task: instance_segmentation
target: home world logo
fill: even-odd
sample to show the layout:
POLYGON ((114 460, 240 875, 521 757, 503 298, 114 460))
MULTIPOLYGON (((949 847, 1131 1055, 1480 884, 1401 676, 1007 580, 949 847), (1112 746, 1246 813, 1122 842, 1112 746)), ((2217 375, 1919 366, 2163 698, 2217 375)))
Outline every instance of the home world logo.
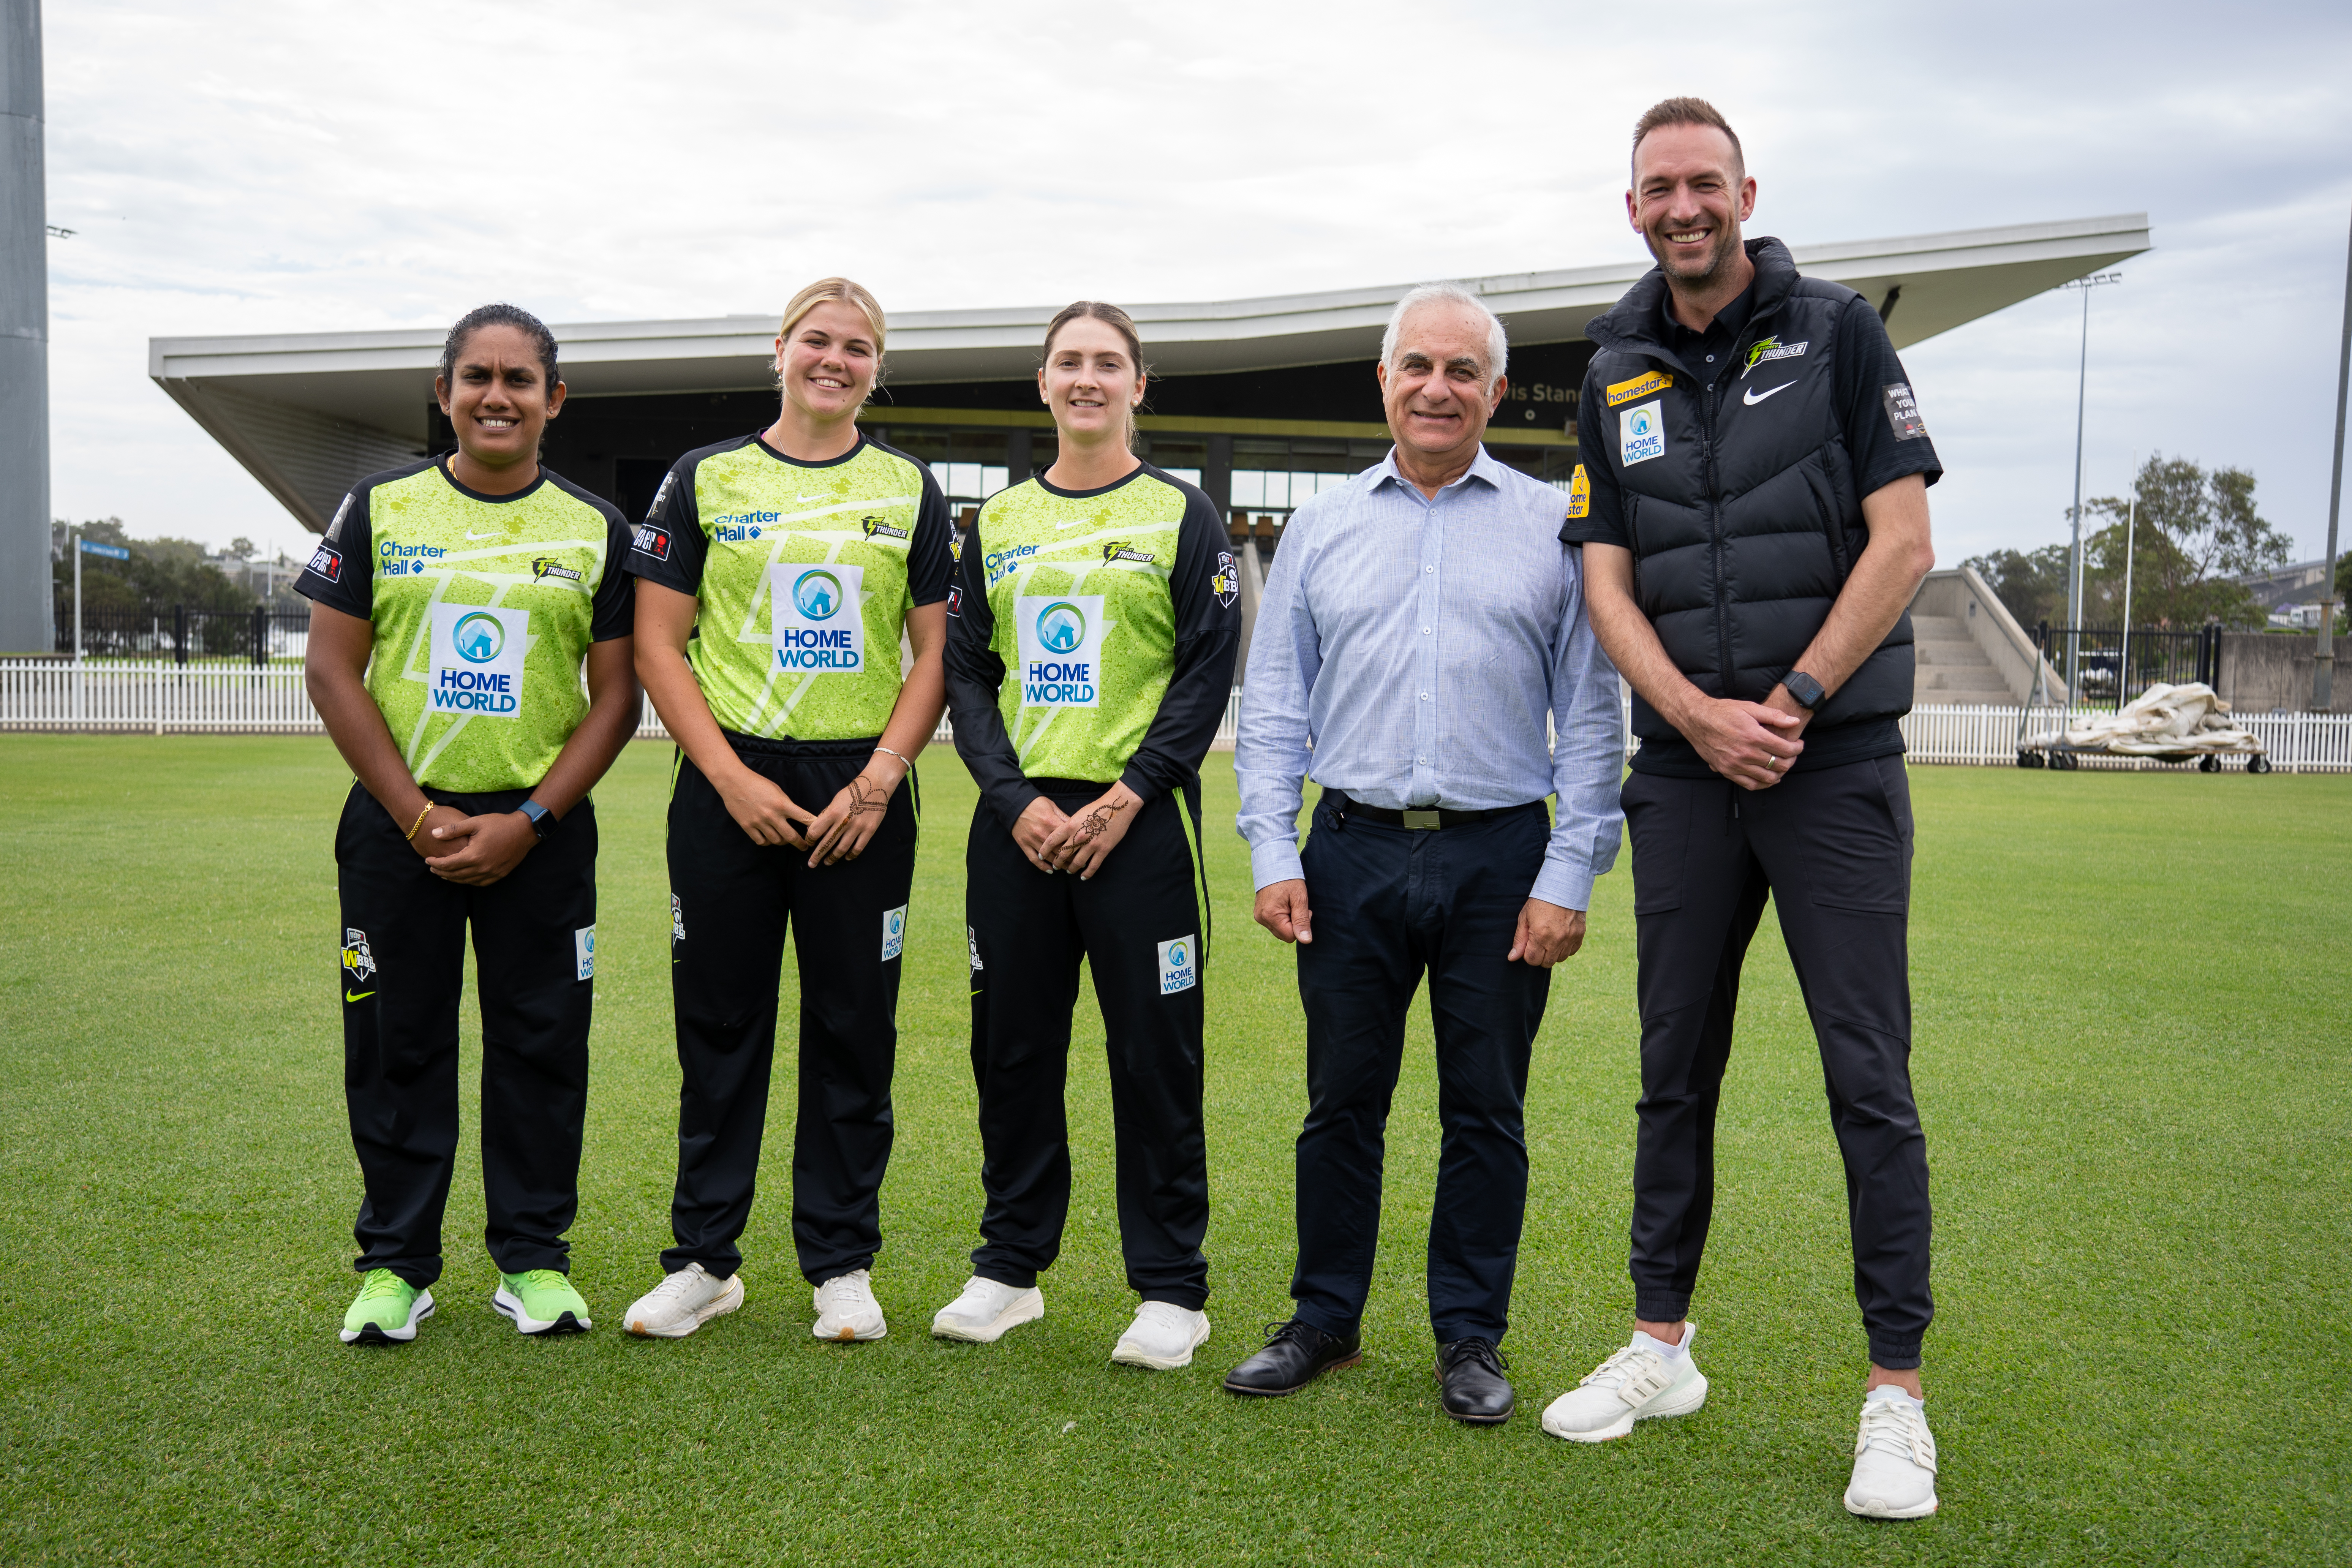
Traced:
POLYGON ((839 564, 816 566, 782 564, 770 567, 774 654, 779 670, 799 673, 858 673, 864 671, 862 568, 839 564))
POLYGON ((433 712, 478 717, 506 718, 519 713, 523 677, 523 658, 528 643, 528 611, 440 604, 432 606, 433 616, 429 702, 433 712))
POLYGON ((1099 707, 1099 642, 1105 630, 1102 595, 1058 597, 1024 595, 1017 597, 1015 611, 1022 660, 1023 706, 1034 708, 1099 707))

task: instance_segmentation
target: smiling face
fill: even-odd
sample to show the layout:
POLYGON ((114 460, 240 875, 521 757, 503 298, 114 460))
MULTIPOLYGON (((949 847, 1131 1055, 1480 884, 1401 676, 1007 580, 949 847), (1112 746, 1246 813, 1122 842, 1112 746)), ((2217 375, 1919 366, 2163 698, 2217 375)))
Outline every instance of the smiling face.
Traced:
POLYGON ((794 324, 790 333, 777 340, 775 366, 785 399, 822 424, 855 415, 870 395, 881 360, 871 324, 857 307, 840 300, 824 300, 815 305, 794 324))
POLYGON ((1731 274, 1741 247, 1740 224, 1753 213, 1757 182, 1745 174, 1738 151, 1727 135, 1712 125, 1672 124, 1653 129, 1640 142, 1633 158, 1634 186, 1626 194, 1629 218, 1664 272, 1677 284, 1696 291, 1731 274))
POLYGON ((1130 413, 1142 400, 1146 386, 1125 336, 1110 323, 1092 317, 1077 317, 1065 323, 1050 343, 1037 379, 1041 399, 1049 406, 1063 438, 1087 446, 1117 438, 1123 443, 1130 413))
POLYGON ((530 336, 514 326, 493 324, 475 329, 457 355, 451 378, 436 377, 435 391, 465 457, 489 469, 502 469, 536 458, 545 424, 560 411, 566 392, 561 381, 549 387, 538 349, 530 336))
POLYGON ((1389 426, 1395 440, 1416 455, 1434 461, 1468 460, 1507 389, 1505 378, 1490 376, 1489 325, 1482 313, 1453 301, 1438 300, 1415 308, 1400 325, 1391 362, 1376 367, 1389 426))

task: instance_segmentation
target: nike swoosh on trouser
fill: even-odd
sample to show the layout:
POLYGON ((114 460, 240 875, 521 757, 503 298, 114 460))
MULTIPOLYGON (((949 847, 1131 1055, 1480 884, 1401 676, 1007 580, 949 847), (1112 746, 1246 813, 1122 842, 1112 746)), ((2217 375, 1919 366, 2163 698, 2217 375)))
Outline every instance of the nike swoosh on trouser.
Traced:
POLYGON ((344 1000, 348 1003, 353 1003, 377 994, 373 990, 354 994, 347 990, 344 994, 344 1000))

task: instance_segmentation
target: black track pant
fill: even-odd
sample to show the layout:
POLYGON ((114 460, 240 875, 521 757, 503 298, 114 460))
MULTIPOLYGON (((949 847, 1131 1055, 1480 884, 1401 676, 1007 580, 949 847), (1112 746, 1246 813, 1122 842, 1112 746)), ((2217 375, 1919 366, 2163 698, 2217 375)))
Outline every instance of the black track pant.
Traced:
POLYGON ((1550 824, 1541 803, 1477 823, 1419 831, 1339 815, 1336 791, 1318 802, 1302 857, 1316 939, 1297 948, 1298 984, 1307 1021, 1309 1110, 1297 1144, 1297 1260, 1292 1288, 1300 1319, 1341 1338, 1357 1331, 1370 1288, 1379 1232, 1387 1118, 1401 1067, 1408 1011, 1424 972, 1428 974, 1439 1083, 1440 1158, 1428 1239, 1427 1289, 1433 1331, 1440 1343, 1475 1336, 1500 1342, 1506 1333, 1528 1180, 1523 1110, 1532 1043, 1546 1010, 1551 971, 1508 959, 1519 916, 1544 860, 1550 824))
MULTIPOLYGON (((593 805, 583 799, 505 879, 481 889, 436 878, 381 806, 354 784, 336 831, 347 1110, 365 1190, 355 1227, 361 1272, 385 1267, 418 1288, 433 1284, 442 1270, 441 1232, 458 1135, 458 1019, 467 926, 472 927, 483 1041, 479 1091, 488 1247, 499 1270, 569 1269, 565 1232, 574 1219, 588 1076, 597 834, 593 805)), ((430 798, 472 815, 512 811, 529 792, 465 795, 429 790, 430 798)))
MULTIPOLYGON (((1143 1297, 1198 1310, 1210 1294, 1202 1243, 1209 1213, 1203 1115, 1203 980, 1210 936, 1198 834, 1199 792, 1197 783, 1146 803, 1124 838, 1090 879, 1036 869, 985 803, 975 811, 968 846, 967 921, 971 970, 972 1058, 983 1150, 983 1245, 971 1255, 977 1276, 1025 1289, 1057 1258, 1072 1182, 1065 1100, 1068 1047, 1081 960, 1088 965, 1105 1024, 1116 1138, 1116 1194, 1129 1286, 1143 1297)), ((1104 793, 1102 784, 1033 780, 1064 811, 1075 812, 1104 793)))
MULTIPOLYGON (((679 1163, 672 1213, 675 1245, 661 1255, 665 1271, 698 1262, 714 1276, 730 1277, 743 1261, 737 1245, 753 1204, 777 1030, 782 951, 789 926, 799 970, 798 1107, 793 1157, 793 1233, 801 1272, 814 1284, 871 1265, 881 1244, 878 1197, 895 1133, 890 1095, 897 1044, 895 1016, 918 831, 917 785, 911 776, 892 796, 880 827, 857 859, 810 868, 808 849, 759 845, 743 833, 706 776, 680 752, 668 816, 667 858, 672 894, 672 977, 680 1069, 679 1163)), ((738 755, 806 810, 820 813, 872 757, 875 742, 768 742, 730 734, 738 755)))
POLYGON ((1903 759, 1889 757, 1791 774, 1766 791, 1748 793, 1720 778, 1696 780, 1633 773, 1622 791, 1633 855, 1643 1041, 1631 1269, 1639 1319, 1674 1323, 1686 1315, 1710 1222, 1714 1192, 1714 1131, 1745 952, 1770 895, 1820 1047, 1833 1130, 1844 1161, 1856 1290, 1874 1363, 1895 1370, 1915 1368, 1933 1310, 1929 1285, 1930 1218, 1927 1152, 1907 1070, 1911 1033, 1906 933, 1913 820, 1903 759))

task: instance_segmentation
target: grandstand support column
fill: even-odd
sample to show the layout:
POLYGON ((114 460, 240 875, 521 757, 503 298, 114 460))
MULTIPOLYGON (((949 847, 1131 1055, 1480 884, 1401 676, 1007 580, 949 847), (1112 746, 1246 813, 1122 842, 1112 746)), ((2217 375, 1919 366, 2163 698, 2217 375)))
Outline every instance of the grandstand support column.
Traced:
POLYGON ((51 652, 54 645, 50 581, 50 510, 45 191, 40 8, 38 0, 0 0, 0 652, 51 652))
POLYGON ((2352 392, 2352 240, 2347 240, 2347 285, 2339 358, 2339 384, 2332 450, 2332 473, 2326 554, 2323 564, 2321 610, 2315 659, 2313 711, 2326 712, 2332 709, 2333 626, 2336 610, 2335 578, 2344 462, 2347 392, 2352 392))

